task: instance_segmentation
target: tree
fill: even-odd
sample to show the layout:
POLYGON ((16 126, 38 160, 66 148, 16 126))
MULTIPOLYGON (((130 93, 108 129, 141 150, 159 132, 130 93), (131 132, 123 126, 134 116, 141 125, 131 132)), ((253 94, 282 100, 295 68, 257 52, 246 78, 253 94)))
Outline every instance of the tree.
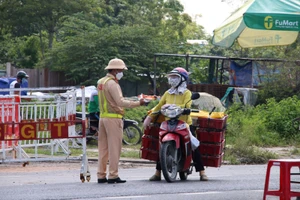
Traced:
MULTIPOLYGON (((154 53, 162 52, 171 53, 177 53, 184 50, 181 44, 185 45, 187 39, 192 34, 187 30, 201 30, 191 19, 187 14, 181 14, 183 8, 179 1, 173 0, 168 1, 158 0, 153 1, 141 0, 111 0, 109 1, 100 1, 101 9, 95 9, 95 13, 91 15, 86 15, 78 14, 66 17, 58 34, 61 42, 55 46, 49 55, 47 62, 51 62, 52 66, 67 71, 68 77, 76 81, 81 84, 94 83, 99 76, 105 73, 103 69, 110 59, 114 57, 123 58, 130 68, 127 78, 134 80, 141 78, 137 75, 147 75, 149 82, 153 84, 153 59, 154 53)), ((160 70, 158 74, 161 76, 172 68, 176 62, 159 62, 160 70)))
POLYGON ((89 10, 95 4, 94 0, 50 0, 52 1, 44 0, 0 0, 0 16, 1 28, 7 28, 14 37, 35 35, 39 36, 41 48, 42 55, 44 55, 45 49, 43 39, 43 31, 47 31, 48 43, 48 48, 51 49, 52 47, 55 34, 57 33, 64 18, 63 17, 67 15, 71 15, 80 12, 85 12, 89 10))

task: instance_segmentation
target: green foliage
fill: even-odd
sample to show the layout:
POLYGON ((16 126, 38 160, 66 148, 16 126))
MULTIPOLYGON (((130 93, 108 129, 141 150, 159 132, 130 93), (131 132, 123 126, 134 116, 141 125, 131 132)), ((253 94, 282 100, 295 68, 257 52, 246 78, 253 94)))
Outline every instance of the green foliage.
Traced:
POLYGON ((242 106, 235 103, 227 111, 229 115, 228 120, 227 134, 229 137, 230 142, 235 143, 241 140, 246 140, 249 145, 264 146, 274 146, 282 144, 286 144, 294 140, 295 137, 299 134, 297 130, 293 127, 292 122, 293 119, 299 116, 300 110, 300 100, 295 96, 293 96, 280 101, 281 102, 276 102, 274 98, 268 99, 266 104, 259 105, 255 107, 247 106, 242 106))
POLYGON ((126 108, 125 110, 125 114, 124 118, 130 119, 132 120, 136 120, 139 124, 141 126, 143 119, 147 114, 149 110, 151 110, 158 102, 156 99, 155 101, 151 101, 147 106, 141 106, 134 108, 126 108))
MULTIPOLYGON (((150 1, 144 0, 139 1, 131 0, 123 0, 121 1, 99 1, 98 7, 93 8, 90 13, 76 13, 71 15, 67 15, 61 18, 60 26, 57 37, 58 41, 53 47, 51 51, 46 55, 46 59, 41 63, 44 67, 50 66, 54 69, 59 69, 66 72, 68 80, 72 80, 79 84, 87 85, 95 82, 100 77, 106 73, 104 69, 110 59, 114 57, 118 57, 123 59, 129 68, 124 79, 139 80, 139 74, 145 74, 153 88, 153 71, 155 71, 153 64, 153 54, 159 52, 173 53, 182 52, 188 52, 185 48, 186 39, 191 36, 196 37, 200 37, 204 35, 203 28, 192 22, 191 17, 186 14, 181 14, 183 7, 178 0, 174 0, 165 1, 161 0, 150 1)), ((161 77, 175 66, 184 66, 184 59, 179 62, 162 62, 158 60, 157 65, 158 72, 155 73, 161 77)), ((160 85, 160 78, 158 78, 157 85, 160 85)), ((164 78, 161 82, 165 82, 164 78)))
MULTIPOLYGON (((299 54, 299 39, 292 45, 287 46, 249 49, 242 49, 236 43, 231 49, 224 49, 210 45, 204 46, 187 44, 187 39, 210 39, 205 33, 203 27, 195 22, 192 17, 185 13, 183 5, 177 0, 112 0, 108 1, 102 0, 54 0, 50 1, 42 0, 29 0, 25 1, 13 0, 2 0, 0 4, 0 20, 1 24, 0 43, 0 61, 4 62, 11 61, 15 63, 20 67, 32 67, 36 66, 47 67, 57 70, 65 71, 67 75, 66 79, 74 81, 78 84, 94 84, 97 79, 105 74, 103 69, 112 57, 121 57, 129 67, 128 72, 124 78, 131 80, 138 80, 141 74, 147 76, 152 89, 154 84, 153 77, 154 73, 153 58, 153 53, 191 54, 233 57, 252 57, 285 58, 291 60, 297 59, 299 54), (25 40, 24 36, 30 38, 25 40)), ((156 73, 158 86, 163 85, 165 81, 164 74, 176 66, 185 66, 185 59, 179 57, 166 59, 161 57, 157 60, 156 73)), ((189 69, 192 73, 191 77, 193 82, 200 83, 207 82, 208 70, 208 59, 191 59, 189 69)), ((265 99, 276 93, 267 93, 265 99)), ((291 93, 286 91, 285 96, 291 93)))
POLYGON ((39 61, 41 57, 40 52, 40 43, 39 39, 35 36, 29 36, 31 37, 23 36, 25 37, 21 37, 17 38, 19 39, 15 44, 17 51, 13 52, 10 52, 10 57, 12 62, 17 66, 21 66, 24 68, 34 68, 35 66, 39 61))
POLYGON ((208 73, 209 59, 192 59, 191 62, 191 68, 190 72, 192 72, 190 76, 191 81, 194 83, 203 83, 207 81, 208 73))
POLYGON ((297 130, 292 126, 292 119, 293 119, 299 116, 300 110, 300 102, 297 96, 292 96, 294 97, 289 97, 278 102, 273 98, 269 99, 268 99, 266 104, 259 105, 256 109, 260 110, 265 124, 268 129, 271 130, 275 131, 280 134, 281 137, 286 138, 290 138, 296 134, 297 134, 297 130))
POLYGON ((240 140, 247 141, 249 145, 264 146, 272 146, 277 144, 278 142, 279 135, 273 132, 267 128, 262 119, 260 114, 256 111, 254 107, 246 106, 244 107, 238 104, 234 103, 228 111, 228 124, 226 132, 229 142, 234 144, 240 140))

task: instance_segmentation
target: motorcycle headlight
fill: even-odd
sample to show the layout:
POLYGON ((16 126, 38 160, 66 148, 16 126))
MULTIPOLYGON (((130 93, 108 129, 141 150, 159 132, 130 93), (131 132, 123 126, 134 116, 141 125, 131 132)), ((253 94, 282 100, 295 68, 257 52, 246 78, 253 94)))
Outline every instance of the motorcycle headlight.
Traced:
POLYGON ((167 117, 169 118, 173 118, 177 116, 182 113, 182 109, 181 109, 178 107, 168 107, 167 109, 163 110, 162 109, 162 114, 167 117))

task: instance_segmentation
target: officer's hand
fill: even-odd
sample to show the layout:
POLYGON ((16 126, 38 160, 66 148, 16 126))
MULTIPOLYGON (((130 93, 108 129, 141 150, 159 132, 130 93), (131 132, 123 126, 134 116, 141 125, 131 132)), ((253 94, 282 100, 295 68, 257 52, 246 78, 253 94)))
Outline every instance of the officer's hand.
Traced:
POLYGON ((149 100, 145 99, 140 99, 140 105, 144 105, 146 106, 151 102, 149 100))
POLYGON ((140 105, 143 106, 141 105, 145 105, 145 100, 143 99, 138 100, 140 101, 140 105))

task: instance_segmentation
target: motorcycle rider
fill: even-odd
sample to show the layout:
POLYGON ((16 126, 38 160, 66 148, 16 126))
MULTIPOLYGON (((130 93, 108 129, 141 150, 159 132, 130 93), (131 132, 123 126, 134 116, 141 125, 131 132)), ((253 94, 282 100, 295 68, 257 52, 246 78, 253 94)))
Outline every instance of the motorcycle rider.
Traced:
MULTIPOLYGON (((167 74, 168 82, 171 86, 171 88, 167 90, 161 98, 158 104, 152 109, 152 113, 154 113, 172 104, 176 104, 182 108, 190 108, 192 103, 190 100, 192 95, 191 91, 187 89, 187 83, 189 76, 189 74, 184 68, 178 67, 173 69, 170 73, 167 74)), ((198 147, 193 150, 193 159, 197 173, 199 170, 200 181, 206 181, 209 179, 205 173, 205 169, 202 163, 200 152, 198 147)), ((161 165, 159 161, 156 164, 156 171, 154 175, 148 180, 152 181, 161 181, 161 165)), ((178 119, 186 122, 188 127, 192 124, 192 120, 190 115, 182 115, 178 119)), ((144 121, 144 128, 150 125, 151 121, 155 114, 151 114, 146 117, 144 121)))
MULTIPOLYGON (((18 71, 16 75, 16 80, 10 83, 10 88, 21 88, 21 84, 24 83, 25 85, 28 81, 27 78, 29 77, 27 73, 24 71, 18 71)), ((10 91, 10 95, 15 95, 13 94, 17 95, 21 94, 23 95, 27 95, 27 92, 25 91, 22 92, 18 91, 10 91)))
POLYGON ((98 92, 95 88, 95 90, 93 90, 90 97, 88 106, 88 110, 90 118, 91 119, 95 120, 99 120, 100 111, 99 106, 98 92))
POLYGON ((100 110, 99 105, 98 92, 96 88, 95 90, 93 90, 90 96, 89 102, 88 104, 88 108, 90 123, 90 130, 89 134, 94 136, 98 136, 98 126, 100 117, 100 110))

